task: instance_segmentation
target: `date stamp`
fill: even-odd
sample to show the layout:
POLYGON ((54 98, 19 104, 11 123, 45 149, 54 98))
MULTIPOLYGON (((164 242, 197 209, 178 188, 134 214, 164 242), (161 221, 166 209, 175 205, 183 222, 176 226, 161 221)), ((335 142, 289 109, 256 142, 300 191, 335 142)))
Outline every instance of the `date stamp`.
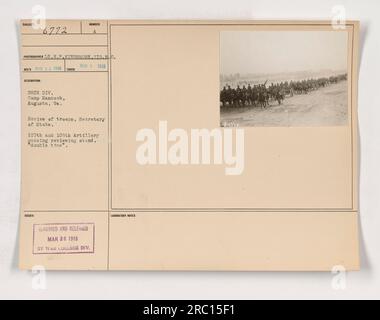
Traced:
POLYGON ((95 223, 53 223, 49 224, 33 224, 33 254, 36 255, 59 254, 91 254, 95 253, 95 223))

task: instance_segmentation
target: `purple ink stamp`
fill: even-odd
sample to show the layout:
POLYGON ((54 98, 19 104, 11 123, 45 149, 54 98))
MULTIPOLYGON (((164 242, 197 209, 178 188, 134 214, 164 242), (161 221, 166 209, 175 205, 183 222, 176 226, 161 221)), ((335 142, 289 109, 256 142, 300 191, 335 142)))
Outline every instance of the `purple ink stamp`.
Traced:
POLYGON ((33 255, 60 254, 93 254, 95 251, 95 223, 51 223, 47 224, 33 224, 33 255))

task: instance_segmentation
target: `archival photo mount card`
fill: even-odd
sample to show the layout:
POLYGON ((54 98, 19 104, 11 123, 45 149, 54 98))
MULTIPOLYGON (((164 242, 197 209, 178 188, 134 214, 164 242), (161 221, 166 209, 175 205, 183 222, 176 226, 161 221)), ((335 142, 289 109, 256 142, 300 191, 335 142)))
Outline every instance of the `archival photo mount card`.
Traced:
POLYGON ((31 269, 36 265, 55 270, 319 271, 330 271, 339 265, 349 270, 359 270, 357 179, 357 100, 359 23, 351 21, 337 27, 326 21, 196 21, 48 20, 45 25, 36 25, 33 21, 21 20, 22 194, 20 232, 20 268, 31 269))

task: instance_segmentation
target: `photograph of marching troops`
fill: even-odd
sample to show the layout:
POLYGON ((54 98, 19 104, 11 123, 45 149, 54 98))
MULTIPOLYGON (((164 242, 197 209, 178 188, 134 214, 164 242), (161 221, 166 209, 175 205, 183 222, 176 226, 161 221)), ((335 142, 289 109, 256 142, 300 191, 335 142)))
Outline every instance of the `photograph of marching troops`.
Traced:
POLYGON ((338 126, 347 124, 348 114, 348 85, 349 81, 348 66, 348 34, 344 31, 287 31, 222 31, 220 37, 220 123, 222 127, 239 126, 338 126))
POLYGON ((231 88, 231 85, 224 86, 220 93, 220 101, 222 107, 231 107, 254 106, 265 108, 269 106, 272 101, 281 105, 286 97, 293 97, 295 93, 296 95, 304 94, 308 94, 309 92, 323 88, 331 84, 335 84, 341 81, 347 81, 347 74, 340 74, 342 75, 326 77, 315 79, 310 79, 299 81, 287 81, 275 84, 273 83, 267 87, 267 81, 263 84, 253 85, 249 84, 241 87, 238 84, 236 88, 231 88))

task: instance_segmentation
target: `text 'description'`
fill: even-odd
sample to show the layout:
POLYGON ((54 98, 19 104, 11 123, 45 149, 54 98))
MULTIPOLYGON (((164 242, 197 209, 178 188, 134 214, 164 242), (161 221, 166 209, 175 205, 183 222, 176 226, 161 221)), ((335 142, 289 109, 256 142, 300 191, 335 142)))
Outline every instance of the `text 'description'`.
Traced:
POLYGON ((95 223, 53 223, 51 224, 35 224, 33 227, 33 254, 91 254, 95 252, 95 223))

